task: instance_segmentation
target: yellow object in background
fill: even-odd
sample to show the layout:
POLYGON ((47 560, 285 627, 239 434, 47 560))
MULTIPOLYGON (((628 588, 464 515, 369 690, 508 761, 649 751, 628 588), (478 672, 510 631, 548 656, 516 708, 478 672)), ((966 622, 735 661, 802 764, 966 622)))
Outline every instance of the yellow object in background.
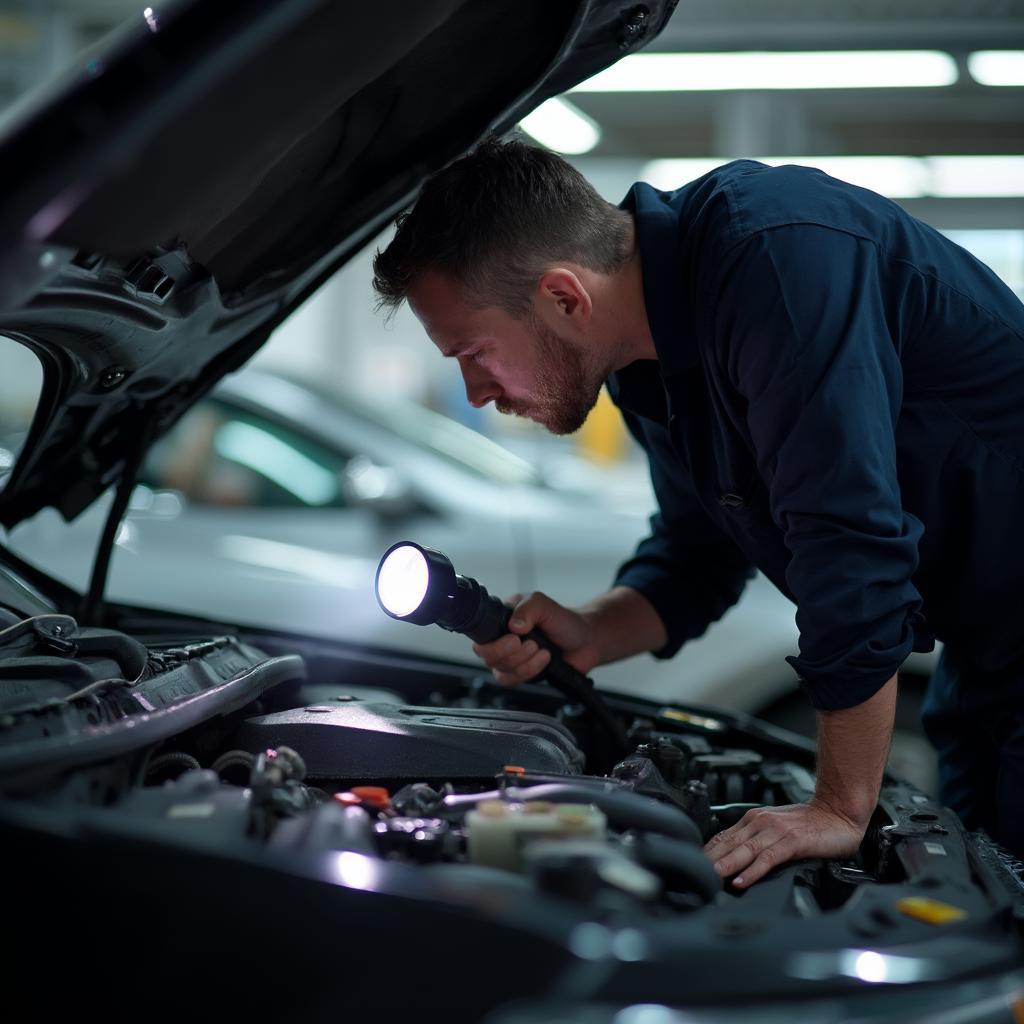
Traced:
POLYGON ((1015 1024, 1024 1024, 1024 995, 1017 994, 1011 998, 1011 1007, 1015 1024))
POLYGON ((577 435, 580 453, 596 463, 610 463, 622 459, 625 453, 628 439, 626 429, 619 412, 609 396, 605 388, 602 388, 596 403, 577 435))
POLYGON ((962 909, 935 899, 919 897, 907 897, 897 901, 897 907, 899 911, 907 916, 914 918, 928 924, 939 925, 961 920, 967 917, 967 913, 962 909))

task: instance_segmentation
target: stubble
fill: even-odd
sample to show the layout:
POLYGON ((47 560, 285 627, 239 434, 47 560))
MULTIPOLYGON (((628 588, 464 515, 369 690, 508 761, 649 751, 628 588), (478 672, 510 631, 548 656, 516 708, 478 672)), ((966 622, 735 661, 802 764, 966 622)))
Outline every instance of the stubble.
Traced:
POLYGON ((494 404, 500 413, 529 417, 556 435, 569 435, 580 429, 597 400, 606 375, 589 366, 582 353, 568 343, 536 318, 532 317, 531 327, 537 340, 540 372, 535 385, 533 401, 527 403, 509 402, 500 399, 494 404))

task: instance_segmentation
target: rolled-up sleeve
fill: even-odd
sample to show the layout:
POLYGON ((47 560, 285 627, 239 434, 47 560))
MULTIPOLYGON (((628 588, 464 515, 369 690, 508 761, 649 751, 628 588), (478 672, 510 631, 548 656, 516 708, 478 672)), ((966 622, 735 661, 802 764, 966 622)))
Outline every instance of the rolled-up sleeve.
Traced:
POLYGON ((761 477, 767 485, 772 519, 782 531, 790 557, 785 579, 798 604, 799 656, 790 659, 812 704, 819 709, 841 709, 859 704, 876 692, 897 670, 914 646, 913 624, 922 600, 912 581, 923 524, 903 509, 897 473, 895 430, 901 405, 903 382, 900 359, 887 322, 887 302, 880 285, 879 262, 885 258, 872 241, 834 229, 809 225, 794 225, 760 232, 737 247, 723 276, 714 305, 716 343, 724 374, 746 402, 746 418, 761 477))
POLYGON ((666 645, 653 653, 656 658, 671 658, 686 641, 701 635, 738 600, 748 579, 753 575, 753 566, 739 548, 707 516, 699 504, 687 472, 679 464, 664 428, 642 424, 639 418, 623 410, 624 419, 633 436, 648 452, 658 511, 650 518, 651 535, 640 543, 633 557, 620 567, 614 584, 628 586, 640 592, 657 611, 669 635, 666 645))

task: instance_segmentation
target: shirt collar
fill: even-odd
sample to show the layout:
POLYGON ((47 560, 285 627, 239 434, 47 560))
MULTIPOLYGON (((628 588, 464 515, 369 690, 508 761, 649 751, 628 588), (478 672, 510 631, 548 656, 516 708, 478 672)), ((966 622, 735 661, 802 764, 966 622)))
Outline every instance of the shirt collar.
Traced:
POLYGON ((633 214, 641 263, 645 307, 662 375, 666 377, 692 367, 698 359, 690 322, 690 274, 685 266, 682 252, 684 233, 681 221, 689 191, 687 186, 670 193, 661 192, 646 183, 635 183, 620 206, 633 214))
POLYGON ((685 279, 680 254, 680 212, 684 189, 671 193, 661 193, 645 183, 635 183, 619 207, 633 214, 641 263, 645 308, 658 360, 639 360, 612 374, 607 383, 612 398, 620 407, 650 420, 667 423, 669 411, 665 385, 666 379, 693 366, 697 358, 693 337, 686 329, 685 307, 688 302, 688 283, 685 279))
POLYGON ((667 424, 669 415, 668 402, 663 378, 655 360, 637 360, 611 375, 606 382, 611 399, 622 409, 657 423, 667 424))

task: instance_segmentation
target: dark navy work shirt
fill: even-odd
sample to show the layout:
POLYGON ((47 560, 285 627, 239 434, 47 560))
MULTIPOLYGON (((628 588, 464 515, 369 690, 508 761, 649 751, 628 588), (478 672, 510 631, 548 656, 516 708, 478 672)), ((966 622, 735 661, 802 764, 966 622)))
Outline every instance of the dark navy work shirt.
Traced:
POLYGON ((930 650, 937 636, 965 665, 995 673, 1024 659, 1024 305, 985 265, 890 201, 807 168, 735 161, 669 194, 638 182, 622 205, 635 214, 647 312, 658 360, 636 362, 612 375, 608 386, 634 436, 648 453, 658 505, 651 532, 616 579, 650 599, 669 630, 665 658, 723 614, 757 567, 796 603, 801 653, 790 659, 815 707, 835 710, 864 702, 892 676, 912 650, 930 650))

